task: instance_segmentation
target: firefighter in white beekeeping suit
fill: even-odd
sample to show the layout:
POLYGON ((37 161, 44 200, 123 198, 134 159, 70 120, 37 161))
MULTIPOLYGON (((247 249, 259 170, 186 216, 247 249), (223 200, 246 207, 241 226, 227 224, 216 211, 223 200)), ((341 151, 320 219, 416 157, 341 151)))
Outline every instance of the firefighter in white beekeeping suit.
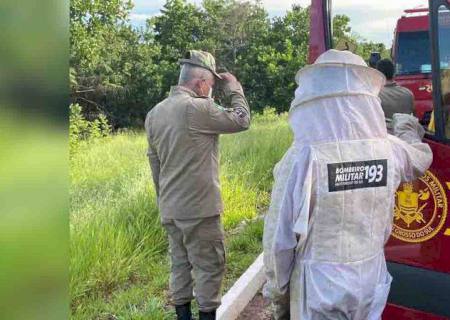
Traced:
POLYGON ((421 142, 424 132, 415 117, 404 114, 395 114, 393 118, 393 135, 388 134, 384 116, 378 95, 385 82, 384 76, 376 70, 368 67, 361 57, 347 51, 329 50, 320 56, 314 64, 299 71, 296 76, 298 87, 290 109, 289 122, 294 134, 294 142, 274 170, 275 180, 269 212, 266 217, 264 233, 264 261, 267 280, 263 293, 273 301, 275 319, 310 320, 334 319, 371 320, 380 319, 387 300, 392 278, 387 270, 383 247, 390 236, 393 217, 394 193, 401 182, 414 180, 428 169, 432 161, 432 152, 428 145, 421 142))

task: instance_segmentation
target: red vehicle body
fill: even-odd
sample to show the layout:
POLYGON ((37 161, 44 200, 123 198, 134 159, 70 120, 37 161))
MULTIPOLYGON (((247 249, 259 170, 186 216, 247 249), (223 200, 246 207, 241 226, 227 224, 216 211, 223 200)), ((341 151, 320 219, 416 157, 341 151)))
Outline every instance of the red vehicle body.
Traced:
MULTIPOLYGON (((450 319, 450 216, 449 212, 450 188, 450 135, 445 133, 446 120, 450 125, 450 120, 445 112, 450 112, 450 103, 443 98, 449 94, 448 87, 442 95, 444 78, 448 80, 450 69, 448 65, 443 69, 440 54, 445 55, 445 59, 450 59, 450 0, 429 0, 430 9, 407 10, 405 15, 398 20, 392 52, 397 74, 396 81, 412 90, 416 99, 416 113, 420 118, 434 110, 437 126, 435 132, 428 132, 425 139, 432 149, 434 158, 432 165, 425 175, 412 183, 401 185, 395 195, 396 199, 392 234, 386 246, 385 251, 389 271, 393 277, 389 299, 383 315, 383 320, 437 320, 450 319), (446 22, 444 33, 440 28, 442 7, 446 12, 446 22), (411 41, 409 48, 402 47, 405 40, 421 40, 418 42, 411 41), (421 51, 421 56, 415 57, 416 52, 421 51), (416 61, 416 67, 407 63, 416 61)), ((311 0, 311 16, 309 58, 309 63, 313 63, 320 54, 333 47, 331 23, 331 0, 311 0)))
POLYGON ((406 87, 412 91, 415 97, 416 116, 420 119, 424 119, 424 115, 428 112, 428 120, 433 108, 432 95, 431 58, 428 53, 429 43, 429 21, 428 8, 418 9, 405 10, 405 14, 397 22, 392 49, 392 57, 397 70, 395 80, 400 85, 406 87), (422 55, 419 60, 430 67, 422 70, 415 68, 414 64, 402 71, 403 62, 407 63, 411 61, 417 62, 417 59, 410 58, 412 49, 417 53, 422 55), (416 48, 421 46, 422 50, 416 48))

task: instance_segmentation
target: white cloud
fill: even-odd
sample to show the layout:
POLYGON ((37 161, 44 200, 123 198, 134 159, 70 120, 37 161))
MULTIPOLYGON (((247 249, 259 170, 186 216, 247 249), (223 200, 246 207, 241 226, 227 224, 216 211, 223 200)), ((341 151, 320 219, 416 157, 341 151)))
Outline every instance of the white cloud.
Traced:
POLYGON ((380 10, 378 9, 389 10, 402 10, 407 9, 414 8, 421 5, 426 6, 428 5, 428 0, 389 0, 367 1, 363 1, 341 0, 333 0, 333 6, 338 7, 363 7, 369 9, 375 9, 380 10))
MULTIPOLYGON (((396 22, 400 17, 405 9, 415 8, 419 6, 427 6, 429 0, 379 0, 375 1, 351 0, 333 0, 333 14, 345 14, 349 16, 351 20, 351 28, 357 33, 368 40, 384 43, 390 47, 396 22)), ((147 16, 159 13, 166 1, 167 0, 134 0, 135 6, 133 10, 134 15, 131 20, 133 24, 138 24, 145 20, 147 16)), ((310 4, 312 0, 262 0, 262 4, 268 12, 271 17, 283 15, 295 4, 306 6, 310 4)), ((201 4, 202 0, 187 0, 198 5, 201 4)))
MULTIPOLYGON (((351 20, 350 24, 354 32, 369 40, 377 42, 383 42, 389 47, 391 44, 397 19, 401 17, 405 9, 415 8, 420 6, 425 7, 428 5, 428 0, 381 0, 373 1, 351 0, 332 0, 332 14, 345 14, 349 16, 351 20)), ((308 6, 312 0, 262 0, 262 4, 271 15, 282 15, 291 8, 293 4, 299 4, 303 6, 308 6)))
POLYGON ((359 2, 348 0, 333 0, 333 9, 335 14, 345 14, 350 17, 352 30, 360 35, 367 40, 377 42, 382 42, 389 47, 391 46, 395 27, 397 21, 402 15, 405 9, 421 7, 427 7, 428 0, 384 0, 359 2))
POLYGON ((159 10, 158 12, 150 14, 138 13, 131 13, 130 16, 129 15, 131 25, 135 26, 136 27, 144 27, 146 24, 147 19, 148 19, 159 14, 159 10))
POLYGON ((147 14, 131 13, 130 16, 130 20, 132 21, 139 22, 144 21, 144 22, 149 18, 155 15, 153 14, 147 14))
POLYGON ((283 12, 283 13, 288 10, 291 9, 292 5, 296 4, 305 7, 309 5, 311 1, 305 0, 296 0, 298 1, 292 0, 262 0, 263 5, 269 13, 270 15, 271 11, 283 12))
POLYGON ((148 14, 157 12, 162 8, 166 1, 164 0, 133 0, 134 6, 133 12, 136 13, 146 13, 148 14))

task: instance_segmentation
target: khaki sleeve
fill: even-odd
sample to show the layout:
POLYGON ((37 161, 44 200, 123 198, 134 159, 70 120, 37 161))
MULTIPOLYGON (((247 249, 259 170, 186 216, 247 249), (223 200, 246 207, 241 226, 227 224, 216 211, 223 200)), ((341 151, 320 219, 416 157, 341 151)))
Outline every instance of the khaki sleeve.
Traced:
POLYGON ((150 111, 146 118, 145 122, 145 126, 148 142, 148 150, 147 155, 148 157, 151 170, 152 177, 157 197, 158 200, 159 198, 159 184, 160 166, 160 162, 156 149, 152 143, 151 138, 151 114, 150 111))
POLYGON ((160 165, 160 161, 156 152, 156 151, 153 146, 150 145, 148 151, 149 162, 150 164, 152 176, 154 184, 157 197, 158 199, 159 197, 159 185, 160 165))
POLYGON ((231 105, 229 108, 225 108, 215 103, 213 99, 197 98, 192 101, 194 105, 190 113, 190 129, 206 134, 210 134, 233 133, 247 130, 250 125, 250 110, 244 95, 242 87, 239 83, 230 83, 225 88, 225 92, 231 99, 231 105))

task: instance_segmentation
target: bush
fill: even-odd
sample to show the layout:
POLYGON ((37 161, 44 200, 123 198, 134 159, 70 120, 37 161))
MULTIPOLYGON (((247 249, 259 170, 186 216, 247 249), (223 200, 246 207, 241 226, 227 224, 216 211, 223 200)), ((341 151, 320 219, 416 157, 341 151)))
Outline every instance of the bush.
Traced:
POLYGON ((277 109, 272 107, 265 107, 262 112, 256 112, 252 114, 252 121, 253 121, 259 124, 266 124, 275 122, 279 122, 281 118, 281 120, 286 120, 287 118, 287 112, 284 112, 280 114, 277 113, 277 109))
POLYGON ((70 154, 73 155, 79 147, 81 143, 96 139, 107 137, 111 132, 111 127, 105 115, 101 114, 98 117, 98 118, 91 121, 86 120, 82 113, 82 107, 78 104, 70 104, 70 124, 69 128, 70 154))

